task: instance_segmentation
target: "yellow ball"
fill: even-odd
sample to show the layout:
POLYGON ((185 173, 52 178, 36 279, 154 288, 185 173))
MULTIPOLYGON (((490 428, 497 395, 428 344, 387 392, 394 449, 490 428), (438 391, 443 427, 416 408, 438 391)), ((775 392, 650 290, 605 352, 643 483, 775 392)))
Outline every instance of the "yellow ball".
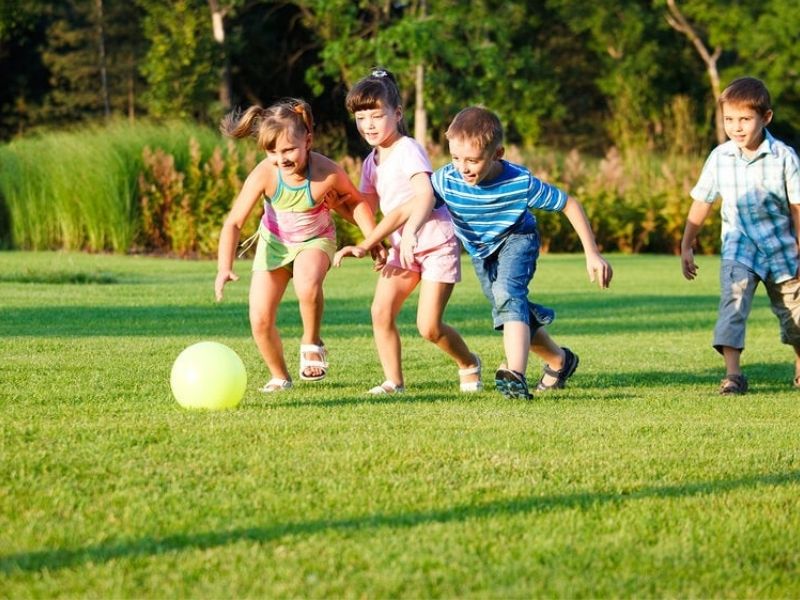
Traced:
POLYGON ((243 397, 247 383, 247 376, 243 362, 234 350, 218 342, 204 341, 190 346, 183 350, 176 359, 171 370, 170 385, 174 396, 178 403, 185 408, 218 410, 237 407, 243 397))

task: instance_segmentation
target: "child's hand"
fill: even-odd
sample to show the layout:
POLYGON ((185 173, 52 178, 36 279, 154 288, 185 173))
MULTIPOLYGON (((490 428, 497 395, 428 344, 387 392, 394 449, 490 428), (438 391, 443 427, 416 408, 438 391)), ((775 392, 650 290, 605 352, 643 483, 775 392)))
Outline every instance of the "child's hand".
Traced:
POLYGON ((613 274, 613 270, 610 264, 598 253, 587 254, 586 263, 587 271, 591 282, 597 282, 601 289, 607 288, 611 281, 613 274))
POLYGON ((381 271, 385 266, 387 262, 388 254, 386 248, 381 244, 372 247, 370 251, 373 261, 373 271, 381 271))
POLYGON ((697 277, 697 272, 699 268, 697 264, 695 263, 694 258, 693 250, 690 248, 682 251, 681 256, 682 270, 684 277, 688 280, 692 280, 697 277))
POLYGON ((363 258, 366 254, 366 250, 358 246, 346 246, 341 249, 335 253, 333 262, 334 266, 339 267, 344 257, 351 256, 357 258, 363 258))
POLYGON ((223 298, 223 289, 226 283, 230 281, 238 281, 239 277, 232 271, 224 271, 218 272, 215 282, 215 297, 217 302, 220 302, 223 298))
POLYGON ((399 251, 400 256, 399 256, 401 264, 404 268, 410 268, 414 261, 414 254, 418 241, 416 235, 405 227, 402 236, 399 251))

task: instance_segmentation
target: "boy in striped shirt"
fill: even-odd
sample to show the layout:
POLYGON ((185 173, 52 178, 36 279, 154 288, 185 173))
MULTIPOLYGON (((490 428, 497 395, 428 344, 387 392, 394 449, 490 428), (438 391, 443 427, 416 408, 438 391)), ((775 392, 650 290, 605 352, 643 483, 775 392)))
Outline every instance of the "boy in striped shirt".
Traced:
MULTIPOLYGON (((456 234, 469 254, 484 293, 491 303, 495 329, 503 331, 505 361, 495 373, 496 387, 507 397, 531 398, 526 377, 528 355, 531 351, 545 361, 544 371, 535 389, 540 392, 562 388, 578 366, 579 358, 569 348, 559 347, 543 327, 553 321, 554 312, 528 301, 528 285, 534 274, 539 251, 539 237, 536 220, 529 209, 563 211, 578 235, 584 248, 589 278, 605 289, 612 279, 612 268, 599 252, 589 223, 580 203, 557 188, 538 179, 527 168, 503 160, 503 129, 498 117, 486 108, 475 106, 459 111, 446 132, 452 162, 434 173, 432 181, 437 201, 443 201, 452 216, 456 234)), ((412 213, 403 231, 402 256, 411 255, 415 244, 414 231, 424 215, 412 213)))
POLYGON ((722 395, 744 394, 749 385, 741 370, 740 357, 744 348, 745 326, 757 285, 761 281, 765 285, 773 311, 779 319, 782 342, 793 347, 795 355, 794 387, 800 387, 800 280, 798 276, 798 253, 800 225, 800 163, 794 150, 773 137, 766 129, 773 115, 769 93, 763 82, 753 77, 743 77, 733 81, 722 93, 719 100, 728 141, 716 147, 708 157, 697 184, 691 191, 692 202, 681 244, 682 271, 687 280, 696 278, 698 268, 694 261, 693 244, 717 197, 721 197, 722 236, 720 281, 721 291, 718 317, 714 332, 713 347, 723 356, 726 369, 719 391, 722 395))

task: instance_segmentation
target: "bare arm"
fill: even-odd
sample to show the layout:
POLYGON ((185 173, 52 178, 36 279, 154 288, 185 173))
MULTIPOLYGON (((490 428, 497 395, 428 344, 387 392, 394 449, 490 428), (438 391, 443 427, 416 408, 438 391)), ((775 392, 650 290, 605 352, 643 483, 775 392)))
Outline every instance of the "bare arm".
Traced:
POLYGON ((569 195, 563 211, 579 238, 583 247, 586 258, 586 265, 590 281, 595 282, 602 288, 608 288, 613 275, 613 270, 611 266, 602 256, 599 251, 588 219, 579 201, 569 195))
POLYGON ((697 275, 698 267, 694 260, 693 248, 697 235, 701 229, 703 224, 710 213, 712 208, 712 204, 702 201, 693 201, 689 211, 681 243, 681 258, 682 270, 684 277, 688 280, 694 279, 697 275))
POLYGON ((372 232, 358 246, 364 249, 368 250, 402 226, 407 223, 412 215, 423 214, 423 220, 412 230, 413 234, 429 215, 434 202, 432 189, 429 178, 428 173, 419 173, 411 177, 411 184, 414 191, 414 197, 385 215, 372 232))
MULTIPOLYGON (((800 254, 800 205, 796 204, 790 204, 790 209, 795 232, 795 236, 797 241, 798 251, 800 254)), ((798 269, 797 277, 800 277, 800 265, 798 269)))
POLYGON ((259 163, 247 178, 228 215, 224 221, 220 235, 218 250, 218 270, 215 282, 215 296, 217 301, 221 301, 223 297, 223 289, 225 284, 230 281, 235 281, 240 278, 233 272, 234 258, 242 227, 255 205, 261 197, 272 177, 272 166, 266 160, 259 163))

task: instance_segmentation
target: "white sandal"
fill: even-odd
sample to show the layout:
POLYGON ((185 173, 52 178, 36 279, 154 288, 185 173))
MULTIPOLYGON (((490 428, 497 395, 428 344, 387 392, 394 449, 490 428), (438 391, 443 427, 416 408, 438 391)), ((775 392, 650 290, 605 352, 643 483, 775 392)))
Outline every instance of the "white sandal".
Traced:
POLYGON ((381 384, 370 389, 369 389, 367 393, 373 395, 384 395, 399 394, 405 392, 404 386, 396 384, 388 380, 386 380, 381 384))
POLYGON ((271 378, 259 391, 263 393, 271 393, 284 391, 292 388, 292 381, 284 379, 276 378, 271 378))
POLYGON ((299 375, 301 380, 308 381, 318 381, 325 378, 329 364, 327 360, 327 352, 323 344, 318 345, 312 344, 301 344, 300 349, 300 364, 299 375), (322 374, 315 376, 308 376, 304 374, 307 368, 317 368, 322 370, 322 374), (305 358, 306 353, 317 353, 322 358, 319 360, 309 359, 305 358))
POLYGON ((460 382, 460 391, 463 393, 472 393, 480 391, 483 389, 483 385, 481 376, 482 372, 482 364, 479 357, 477 355, 473 355, 477 364, 473 367, 466 368, 458 370, 459 378, 466 376, 478 374, 478 380, 470 382, 460 382))

